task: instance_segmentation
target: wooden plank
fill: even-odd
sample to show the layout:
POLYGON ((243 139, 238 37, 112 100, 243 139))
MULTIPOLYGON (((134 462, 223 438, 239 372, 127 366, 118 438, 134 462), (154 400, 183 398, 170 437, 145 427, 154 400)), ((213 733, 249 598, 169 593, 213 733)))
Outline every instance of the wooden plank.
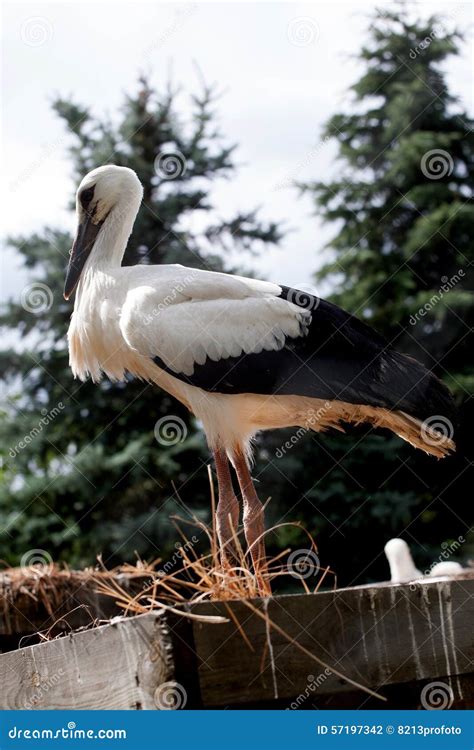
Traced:
POLYGON ((187 605, 194 615, 233 615, 226 624, 209 624, 168 613, 143 615, 0 655, 0 708, 70 708, 127 709, 175 707, 162 692, 170 685, 179 705, 188 708, 262 707, 294 708, 309 704, 318 707, 405 707, 403 695, 419 695, 422 686, 437 680, 446 682, 456 706, 471 706, 474 693, 474 649, 472 629, 474 610, 474 576, 457 579, 440 579, 410 586, 385 584, 323 592, 312 595, 282 596, 250 603, 257 613, 242 601, 207 603, 187 605), (386 695, 392 703, 375 703, 331 671, 332 666, 349 678, 386 695), (315 662, 311 654, 328 663, 329 669, 315 662), (234 620, 238 621, 252 648, 245 641, 234 620), (288 641, 284 634, 298 642, 300 648, 288 641))
POLYGON ((126 619, 88 631, 77 633, 52 641, 17 650, 0 656, 0 709, 157 709, 156 689, 168 681, 171 674, 170 647, 162 619, 154 614, 126 619))
MULTIPOLYGON (((474 644, 472 624, 474 620, 474 577, 461 579, 441 579, 410 586, 389 584, 351 588, 311 595, 278 597, 255 603, 260 610, 303 647, 353 680, 378 691, 395 684, 432 680, 440 676, 447 677, 454 694, 463 692, 455 676, 474 672, 474 644)), ((190 706, 221 707, 267 703, 273 701, 291 703, 309 690, 312 695, 322 696, 350 691, 355 689, 307 656, 241 602, 231 602, 233 613, 248 637, 254 650, 249 649, 234 623, 211 626, 197 622, 192 625, 192 648, 199 677, 198 696, 190 700, 190 706)), ((175 674, 182 676, 186 671, 180 668, 182 641, 180 619, 167 618, 174 645, 175 674)), ((225 603, 207 603, 192 607, 193 613, 227 615, 225 603)), ((196 696, 195 685, 190 693, 196 696)))

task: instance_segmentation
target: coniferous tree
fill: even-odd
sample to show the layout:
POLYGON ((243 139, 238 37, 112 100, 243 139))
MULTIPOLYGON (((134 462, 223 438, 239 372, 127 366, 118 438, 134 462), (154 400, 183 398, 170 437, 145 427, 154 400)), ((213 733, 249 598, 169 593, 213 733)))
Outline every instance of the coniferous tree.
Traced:
MULTIPOLYGON (((339 580, 348 582, 371 575, 379 579, 388 572, 383 556, 383 545, 392 535, 404 535, 418 550, 420 566, 438 557, 443 541, 467 536, 472 514, 469 509, 472 479, 472 440, 468 435, 474 414, 472 395, 474 390, 473 294, 474 156, 473 122, 447 88, 443 65, 447 57, 458 52, 461 35, 436 17, 413 21, 405 6, 376 13, 359 57, 365 67, 361 78, 354 84, 346 112, 331 117, 322 136, 338 142, 337 177, 329 182, 312 181, 298 186, 314 198, 317 213, 338 229, 327 249, 327 260, 315 276, 318 282, 330 282, 331 300, 370 323, 398 348, 422 361, 450 386, 460 407, 461 425, 451 425, 435 414, 431 418, 447 433, 454 431, 459 450, 456 456, 437 462, 387 434, 384 439, 372 430, 360 429, 351 437, 309 435, 282 453, 283 439, 275 434, 264 448, 279 472, 274 477, 264 468, 261 479, 273 497, 278 497, 279 516, 288 508, 316 533, 324 560, 341 573, 339 580), (302 466, 312 466, 312 481, 302 466)), ((467 543, 462 552, 468 558, 467 543)))
MULTIPOLYGON (((186 518, 191 510, 208 514, 209 489, 205 462, 208 458, 204 439, 184 408, 156 387, 137 381, 113 384, 106 379, 99 386, 72 380, 65 338, 72 306, 61 298, 71 239, 68 233, 47 227, 42 233, 10 240, 31 275, 31 283, 18 299, 5 305, 0 321, 10 340, 21 336, 21 345, 1 353, 1 368, 8 381, 8 400, 0 420, 2 456, 0 511, 1 557, 16 563, 27 549, 42 548, 55 557, 62 555, 70 564, 93 563, 98 552, 117 560, 131 559, 135 550, 149 558, 159 554, 170 535, 169 515, 177 511, 186 518)), ((136 93, 128 97, 117 123, 98 119, 87 108, 60 98, 53 105, 71 137, 71 154, 75 184, 92 168, 108 163, 134 168, 144 187, 144 198, 123 263, 177 263, 216 270, 231 270, 224 258, 229 247, 257 252, 263 245, 280 241, 278 226, 260 222, 254 211, 220 219, 213 208, 212 187, 215 180, 234 176, 233 147, 226 146, 215 124, 213 90, 206 88, 194 98, 191 121, 183 121, 177 110, 176 91, 158 95, 143 78, 136 93), (200 230, 191 228, 190 217, 203 216, 200 230)))

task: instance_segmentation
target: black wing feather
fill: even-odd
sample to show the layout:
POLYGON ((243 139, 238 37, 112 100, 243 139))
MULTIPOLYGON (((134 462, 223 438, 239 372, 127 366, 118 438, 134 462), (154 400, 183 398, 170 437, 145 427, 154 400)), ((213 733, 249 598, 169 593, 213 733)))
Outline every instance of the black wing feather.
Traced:
POLYGON ((350 314, 331 303, 308 294, 295 295, 295 290, 282 286, 281 297, 312 311, 312 319, 305 335, 295 339, 287 339, 285 346, 279 351, 266 351, 213 361, 209 359, 202 365, 196 364, 192 376, 171 371, 159 357, 153 358, 157 365, 184 382, 210 392, 229 394, 298 395, 381 407, 403 411, 422 420, 433 415, 453 416, 453 403, 449 391, 436 377, 417 361, 396 351, 374 330, 350 314))

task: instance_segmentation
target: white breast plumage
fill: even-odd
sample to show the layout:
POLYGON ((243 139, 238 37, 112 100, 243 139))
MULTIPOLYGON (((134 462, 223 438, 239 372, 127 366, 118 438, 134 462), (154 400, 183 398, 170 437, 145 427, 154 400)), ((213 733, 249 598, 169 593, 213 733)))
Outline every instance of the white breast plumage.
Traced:
POLYGON ((124 379, 127 366, 126 361, 128 348, 120 330, 115 288, 111 282, 106 288, 99 278, 93 279, 86 275, 81 285, 79 303, 76 307, 72 316, 68 334, 70 354, 70 363, 74 376, 84 381, 89 375, 95 382, 99 382, 104 372, 113 381, 124 379))

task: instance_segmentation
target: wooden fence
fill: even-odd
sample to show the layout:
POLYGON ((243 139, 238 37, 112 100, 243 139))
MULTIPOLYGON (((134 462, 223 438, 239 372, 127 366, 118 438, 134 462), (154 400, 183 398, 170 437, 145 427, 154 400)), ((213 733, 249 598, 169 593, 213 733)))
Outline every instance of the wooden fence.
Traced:
MULTIPOLYGON (((304 595, 280 596, 265 600, 221 602, 187 605, 187 611, 197 619, 192 619, 172 613, 152 613, 129 618, 115 618, 109 624, 0 654, 0 709, 76 709, 255 708, 465 708, 474 706, 474 576, 466 574, 463 578, 435 579, 412 585, 379 584, 304 595), (207 615, 225 617, 226 622, 215 624, 198 620, 207 615), (357 688, 356 682, 385 697, 384 701, 357 688)), ((99 611, 104 602, 95 601, 99 611)))

